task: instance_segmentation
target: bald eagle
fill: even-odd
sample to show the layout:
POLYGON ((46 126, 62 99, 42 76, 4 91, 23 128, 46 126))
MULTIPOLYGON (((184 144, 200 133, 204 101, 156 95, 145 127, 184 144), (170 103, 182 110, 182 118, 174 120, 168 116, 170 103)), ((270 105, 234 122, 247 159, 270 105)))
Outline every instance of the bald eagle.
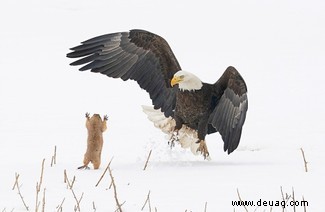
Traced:
POLYGON ((91 72, 100 73, 113 78, 120 78, 125 81, 130 79, 136 81, 140 87, 148 92, 153 104, 153 108, 145 107, 143 108, 152 122, 164 132, 170 135, 170 143, 177 141, 184 147, 191 147, 192 153, 201 153, 206 159, 209 155, 205 139, 207 134, 219 132, 224 142, 224 150, 229 154, 235 150, 239 143, 248 107, 247 88, 244 80, 236 69, 232 66, 228 67, 216 83, 212 84, 205 83, 193 74, 182 70, 168 43, 160 36, 144 30, 131 30, 127 32, 120 32, 102 35, 85 41, 78 46, 71 48, 71 52, 66 55, 70 58, 81 58, 69 64, 73 66, 84 65, 78 70, 82 71, 91 70, 91 72))

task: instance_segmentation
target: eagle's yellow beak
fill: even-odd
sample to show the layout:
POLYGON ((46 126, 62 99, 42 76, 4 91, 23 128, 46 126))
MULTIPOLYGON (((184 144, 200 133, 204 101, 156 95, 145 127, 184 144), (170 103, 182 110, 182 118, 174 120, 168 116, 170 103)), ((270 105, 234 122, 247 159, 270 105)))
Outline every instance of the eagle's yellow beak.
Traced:
POLYGON ((171 85, 172 87, 182 81, 183 78, 182 77, 174 76, 171 81, 171 85))

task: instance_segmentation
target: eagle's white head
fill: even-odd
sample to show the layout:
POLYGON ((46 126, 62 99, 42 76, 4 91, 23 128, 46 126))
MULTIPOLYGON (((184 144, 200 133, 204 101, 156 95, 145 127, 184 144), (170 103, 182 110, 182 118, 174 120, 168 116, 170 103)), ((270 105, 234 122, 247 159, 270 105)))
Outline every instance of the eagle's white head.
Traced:
POLYGON ((177 84, 179 85, 179 89, 184 91, 185 90, 192 91, 199 90, 202 88, 203 84, 202 82, 198 77, 191 73, 182 70, 175 73, 171 81, 171 85, 172 87, 177 84))

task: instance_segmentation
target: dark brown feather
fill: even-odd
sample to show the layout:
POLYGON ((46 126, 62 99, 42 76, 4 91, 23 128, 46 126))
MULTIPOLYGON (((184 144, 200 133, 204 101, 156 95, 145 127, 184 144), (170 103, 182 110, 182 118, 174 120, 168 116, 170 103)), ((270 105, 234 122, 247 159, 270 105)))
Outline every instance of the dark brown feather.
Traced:
POLYGON ((215 107, 209 118, 209 122, 221 135, 224 142, 224 151, 228 151, 228 155, 229 154, 234 151, 237 147, 239 143, 241 135, 243 125, 246 117, 246 113, 248 109, 247 88, 245 82, 239 73, 235 68, 230 66, 226 70, 217 82, 213 85, 216 98, 214 101, 215 107))
POLYGON ((149 94, 156 109, 161 109, 167 117, 173 115, 173 111, 175 107, 175 93, 178 88, 171 88, 170 81, 174 74, 181 69, 177 60, 167 42, 161 37, 155 34, 142 30, 132 30, 129 32, 124 32, 108 34, 96 37, 83 42, 81 45, 71 48, 72 52, 68 53, 66 57, 73 58, 81 58, 70 65, 84 65, 78 70, 82 71, 89 70, 104 74, 110 77, 126 80, 131 79, 137 81, 141 88, 145 89, 149 94))

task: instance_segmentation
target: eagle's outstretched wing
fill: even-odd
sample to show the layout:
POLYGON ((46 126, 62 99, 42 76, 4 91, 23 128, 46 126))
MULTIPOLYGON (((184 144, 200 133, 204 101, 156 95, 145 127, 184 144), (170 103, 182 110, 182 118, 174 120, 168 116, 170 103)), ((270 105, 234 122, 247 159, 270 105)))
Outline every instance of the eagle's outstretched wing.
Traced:
POLYGON ((124 80, 131 79, 137 81, 141 88, 145 89, 149 94, 155 109, 161 108, 166 117, 171 116, 175 107, 176 100, 175 95, 176 88, 171 88, 170 81, 174 74, 181 69, 177 60, 167 42, 161 37, 152 33, 142 30, 130 30, 132 31, 108 34, 96 37, 83 42, 81 45, 71 48, 72 52, 68 53, 66 57, 73 58, 82 58, 69 65, 85 65, 78 70, 83 71, 90 69, 93 72, 98 72, 114 78, 120 78, 124 80))
POLYGON ((220 78, 213 86, 214 91, 217 100, 213 103, 216 105, 214 109, 209 118, 209 122, 221 135, 224 142, 224 151, 228 151, 228 155, 229 154, 234 151, 237 147, 239 143, 241 135, 243 125, 245 121, 247 109, 248 109, 247 88, 245 83, 243 79, 237 70, 233 67, 228 67, 220 78))

